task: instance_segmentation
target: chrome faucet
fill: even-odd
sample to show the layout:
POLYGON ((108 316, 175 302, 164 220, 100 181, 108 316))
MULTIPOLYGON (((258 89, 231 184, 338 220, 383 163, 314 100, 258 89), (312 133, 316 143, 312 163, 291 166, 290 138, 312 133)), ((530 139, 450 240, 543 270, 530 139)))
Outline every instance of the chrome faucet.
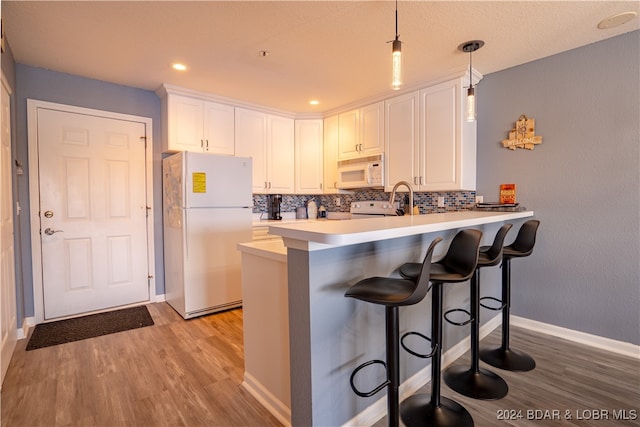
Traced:
POLYGON ((394 205, 396 192, 399 186, 402 185, 406 186, 409 192, 409 206, 408 211, 409 215, 413 215, 413 205, 414 197, 413 190, 411 186, 411 184, 406 181, 399 181, 394 185, 389 202, 390 205, 394 205))

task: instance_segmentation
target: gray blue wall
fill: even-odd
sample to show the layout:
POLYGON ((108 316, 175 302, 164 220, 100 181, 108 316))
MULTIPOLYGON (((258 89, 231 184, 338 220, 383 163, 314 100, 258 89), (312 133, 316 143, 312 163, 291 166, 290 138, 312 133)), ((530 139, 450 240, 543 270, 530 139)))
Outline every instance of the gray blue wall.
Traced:
POLYGON ((517 183, 518 201, 534 210, 541 223, 538 242, 532 257, 512 262, 512 314, 563 327, 640 345, 640 202, 640 110, 639 106, 640 92, 640 33, 636 31, 631 33, 489 75, 485 75, 478 87, 478 122, 477 195, 484 195, 485 201, 497 200, 499 183, 517 183), (524 150, 510 151, 500 144, 521 114, 536 119, 536 134, 543 136, 543 143, 531 151, 524 150))
MULTIPOLYGON (((160 106, 160 99, 152 92, 57 72, 16 64, 16 134, 17 150, 14 154, 17 160, 24 164, 25 172, 23 176, 18 177, 18 197, 23 213, 19 219, 21 235, 21 247, 16 249, 22 256, 22 266, 23 280, 18 285, 17 293, 24 295, 24 307, 18 307, 18 313, 24 310, 24 317, 34 316, 33 284, 31 257, 30 231, 28 181, 27 101, 28 98, 51 102, 153 118, 153 175, 154 183, 161 183, 161 144, 162 138, 160 106)), ((162 229, 162 194, 160 185, 154 185, 154 211, 156 282, 157 293, 164 293, 162 229)))

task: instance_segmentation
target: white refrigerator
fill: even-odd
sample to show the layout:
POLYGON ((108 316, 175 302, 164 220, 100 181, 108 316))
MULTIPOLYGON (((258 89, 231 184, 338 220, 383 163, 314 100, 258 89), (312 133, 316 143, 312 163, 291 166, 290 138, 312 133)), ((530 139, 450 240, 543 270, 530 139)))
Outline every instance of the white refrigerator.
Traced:
POLYGON ((185 319, 241 306, 242 298, 240 270, 241 266, 240 254, 236 247, 238 243, 251 241, 252 204, 252 160, 247 158, 188 152, 180 152, 163 159, 163 213, 165 292, 166 301, 185 319))

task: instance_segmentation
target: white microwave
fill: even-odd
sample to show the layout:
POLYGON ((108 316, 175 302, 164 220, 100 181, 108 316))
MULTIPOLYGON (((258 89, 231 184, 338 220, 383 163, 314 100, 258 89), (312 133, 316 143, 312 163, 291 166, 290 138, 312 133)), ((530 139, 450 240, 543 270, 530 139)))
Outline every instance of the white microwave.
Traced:
POLYGON ((335 188, 342 189, 375 188, 380 188, 384 187, 384 167, 383 154, 378 155, 346 160, 338 161, 337 171, 338 181, 335 188))

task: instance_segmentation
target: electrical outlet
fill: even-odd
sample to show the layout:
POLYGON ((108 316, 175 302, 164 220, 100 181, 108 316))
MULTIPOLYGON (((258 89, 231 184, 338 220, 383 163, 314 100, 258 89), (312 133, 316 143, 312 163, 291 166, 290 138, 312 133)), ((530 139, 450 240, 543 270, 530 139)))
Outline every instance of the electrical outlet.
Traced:
POLYGON ((445 207, 445 200, 444 196, 439 196, 437 199, 437 207, 445 207))
POLYGON ((341 206, 341 199, 338 197, 337 196, 334 200, 334 204, 337 206, 341 206))
POLYGON ((483 203, 483 196, 477 196, 479 195, 475 196, 475 203, 483 203))

